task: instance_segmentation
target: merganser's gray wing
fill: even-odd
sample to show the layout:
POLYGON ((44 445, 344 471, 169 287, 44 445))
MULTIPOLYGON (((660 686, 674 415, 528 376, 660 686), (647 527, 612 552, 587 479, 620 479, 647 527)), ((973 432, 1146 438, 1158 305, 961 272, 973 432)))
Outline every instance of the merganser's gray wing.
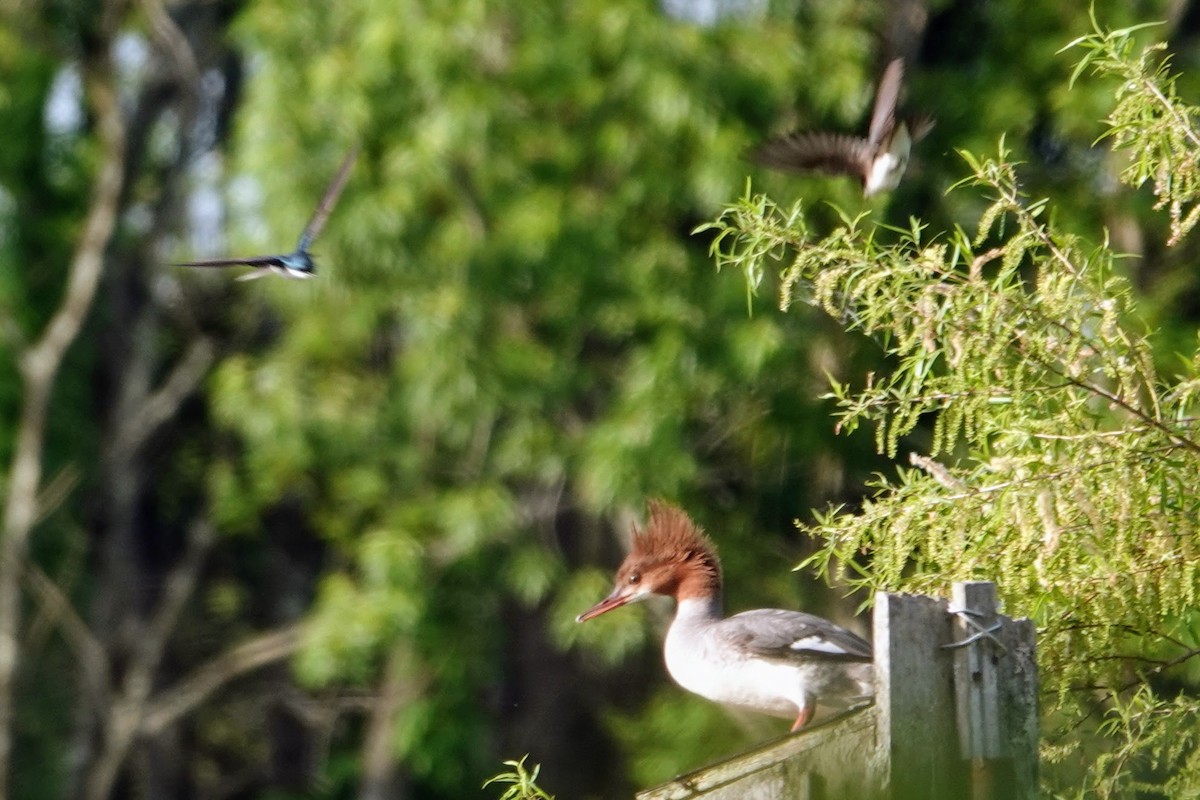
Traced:
POLYGON ((759 609, 734 615, 720 623, 720 634, 737 648, 759 656, 784 660, 807 659, 819 659, 833 661, 870 662, 873 658, 872 646, 859 636, 823 618, 802 612, 777 609, 759 609))

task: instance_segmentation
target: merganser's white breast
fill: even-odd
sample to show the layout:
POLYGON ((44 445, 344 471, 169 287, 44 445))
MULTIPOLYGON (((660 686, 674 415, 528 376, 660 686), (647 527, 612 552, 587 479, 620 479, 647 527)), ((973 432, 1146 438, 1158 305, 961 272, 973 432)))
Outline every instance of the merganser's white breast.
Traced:
POLYGON ((668 631, 664 648, 667 670, 680 686, 713 701, 789 719, 819 703, 837 709, 872 693, 869 645, 851 633, 820 618, 800 612, 777 610, 750 611, 722 620, 719 615, 719 603, 707 599, 697 598, 680 600, 675 620, 668 631))

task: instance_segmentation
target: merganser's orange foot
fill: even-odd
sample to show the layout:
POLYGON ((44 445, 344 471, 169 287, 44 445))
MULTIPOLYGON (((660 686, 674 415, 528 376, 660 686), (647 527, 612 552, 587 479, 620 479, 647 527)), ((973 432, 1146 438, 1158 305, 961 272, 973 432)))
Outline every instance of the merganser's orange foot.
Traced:
POLYGON ((791 733, 795 733, 809 722, 813 715, 813 705, 806 705, 800 709, 794 722, 790 730, 791 733))

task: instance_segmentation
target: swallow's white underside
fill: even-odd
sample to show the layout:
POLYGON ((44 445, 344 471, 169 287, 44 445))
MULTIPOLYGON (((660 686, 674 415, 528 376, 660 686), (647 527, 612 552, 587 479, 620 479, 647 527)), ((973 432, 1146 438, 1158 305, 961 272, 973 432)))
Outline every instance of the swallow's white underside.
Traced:
POLYGON ((308 279, 314 277, 314 273, 288 269, 276 266, 272 266, 264 268, 257 268, 249 272, 239 276, 236 280, 241 281, 256 280, 271 274, 277 274, 286 278, 298 280, 308 279))
POLYGON ((868 197, 883 191, 889 191, 897 187, 905 171, 909 158, 912 142, 907 126, 902 120, 897 125, 887 151, 880 153, 873 161, 864 186, 864 195, 868 197))

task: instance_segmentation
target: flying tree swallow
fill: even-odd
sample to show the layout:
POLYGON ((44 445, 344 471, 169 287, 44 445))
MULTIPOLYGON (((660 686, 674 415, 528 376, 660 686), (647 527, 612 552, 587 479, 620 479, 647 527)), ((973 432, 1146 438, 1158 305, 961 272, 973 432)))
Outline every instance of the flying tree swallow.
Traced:
POLYGON ((910 118, 897 118, 896 111, 902 84, 904 69, 903 59, 897 58, 890 62, 883 73, 877 92, 867 138, 825 131, 797 132, 765 141, 754 153, 755 160, 763 165, 778 169, 852 175, 860 178, 865 198, 897 187, 908 163, 912 144, 925 136, 936 122, 928 114, 910 118))
POLYGON ((177 263, 176 266, 199 267, 223 267, 241 265, 253 267, 253 271, 238 277, 238 280, 251 280, 273 273, 294 279, 306 279, 314 276, 316 267, 309 248, 324 226, 345 184, 358 153, 358 147, 354 146, 347 155, 338 171, 327 187, 323 196, 299 239, 296 249, 292 253, 235 258, 203 260, 177 263))

